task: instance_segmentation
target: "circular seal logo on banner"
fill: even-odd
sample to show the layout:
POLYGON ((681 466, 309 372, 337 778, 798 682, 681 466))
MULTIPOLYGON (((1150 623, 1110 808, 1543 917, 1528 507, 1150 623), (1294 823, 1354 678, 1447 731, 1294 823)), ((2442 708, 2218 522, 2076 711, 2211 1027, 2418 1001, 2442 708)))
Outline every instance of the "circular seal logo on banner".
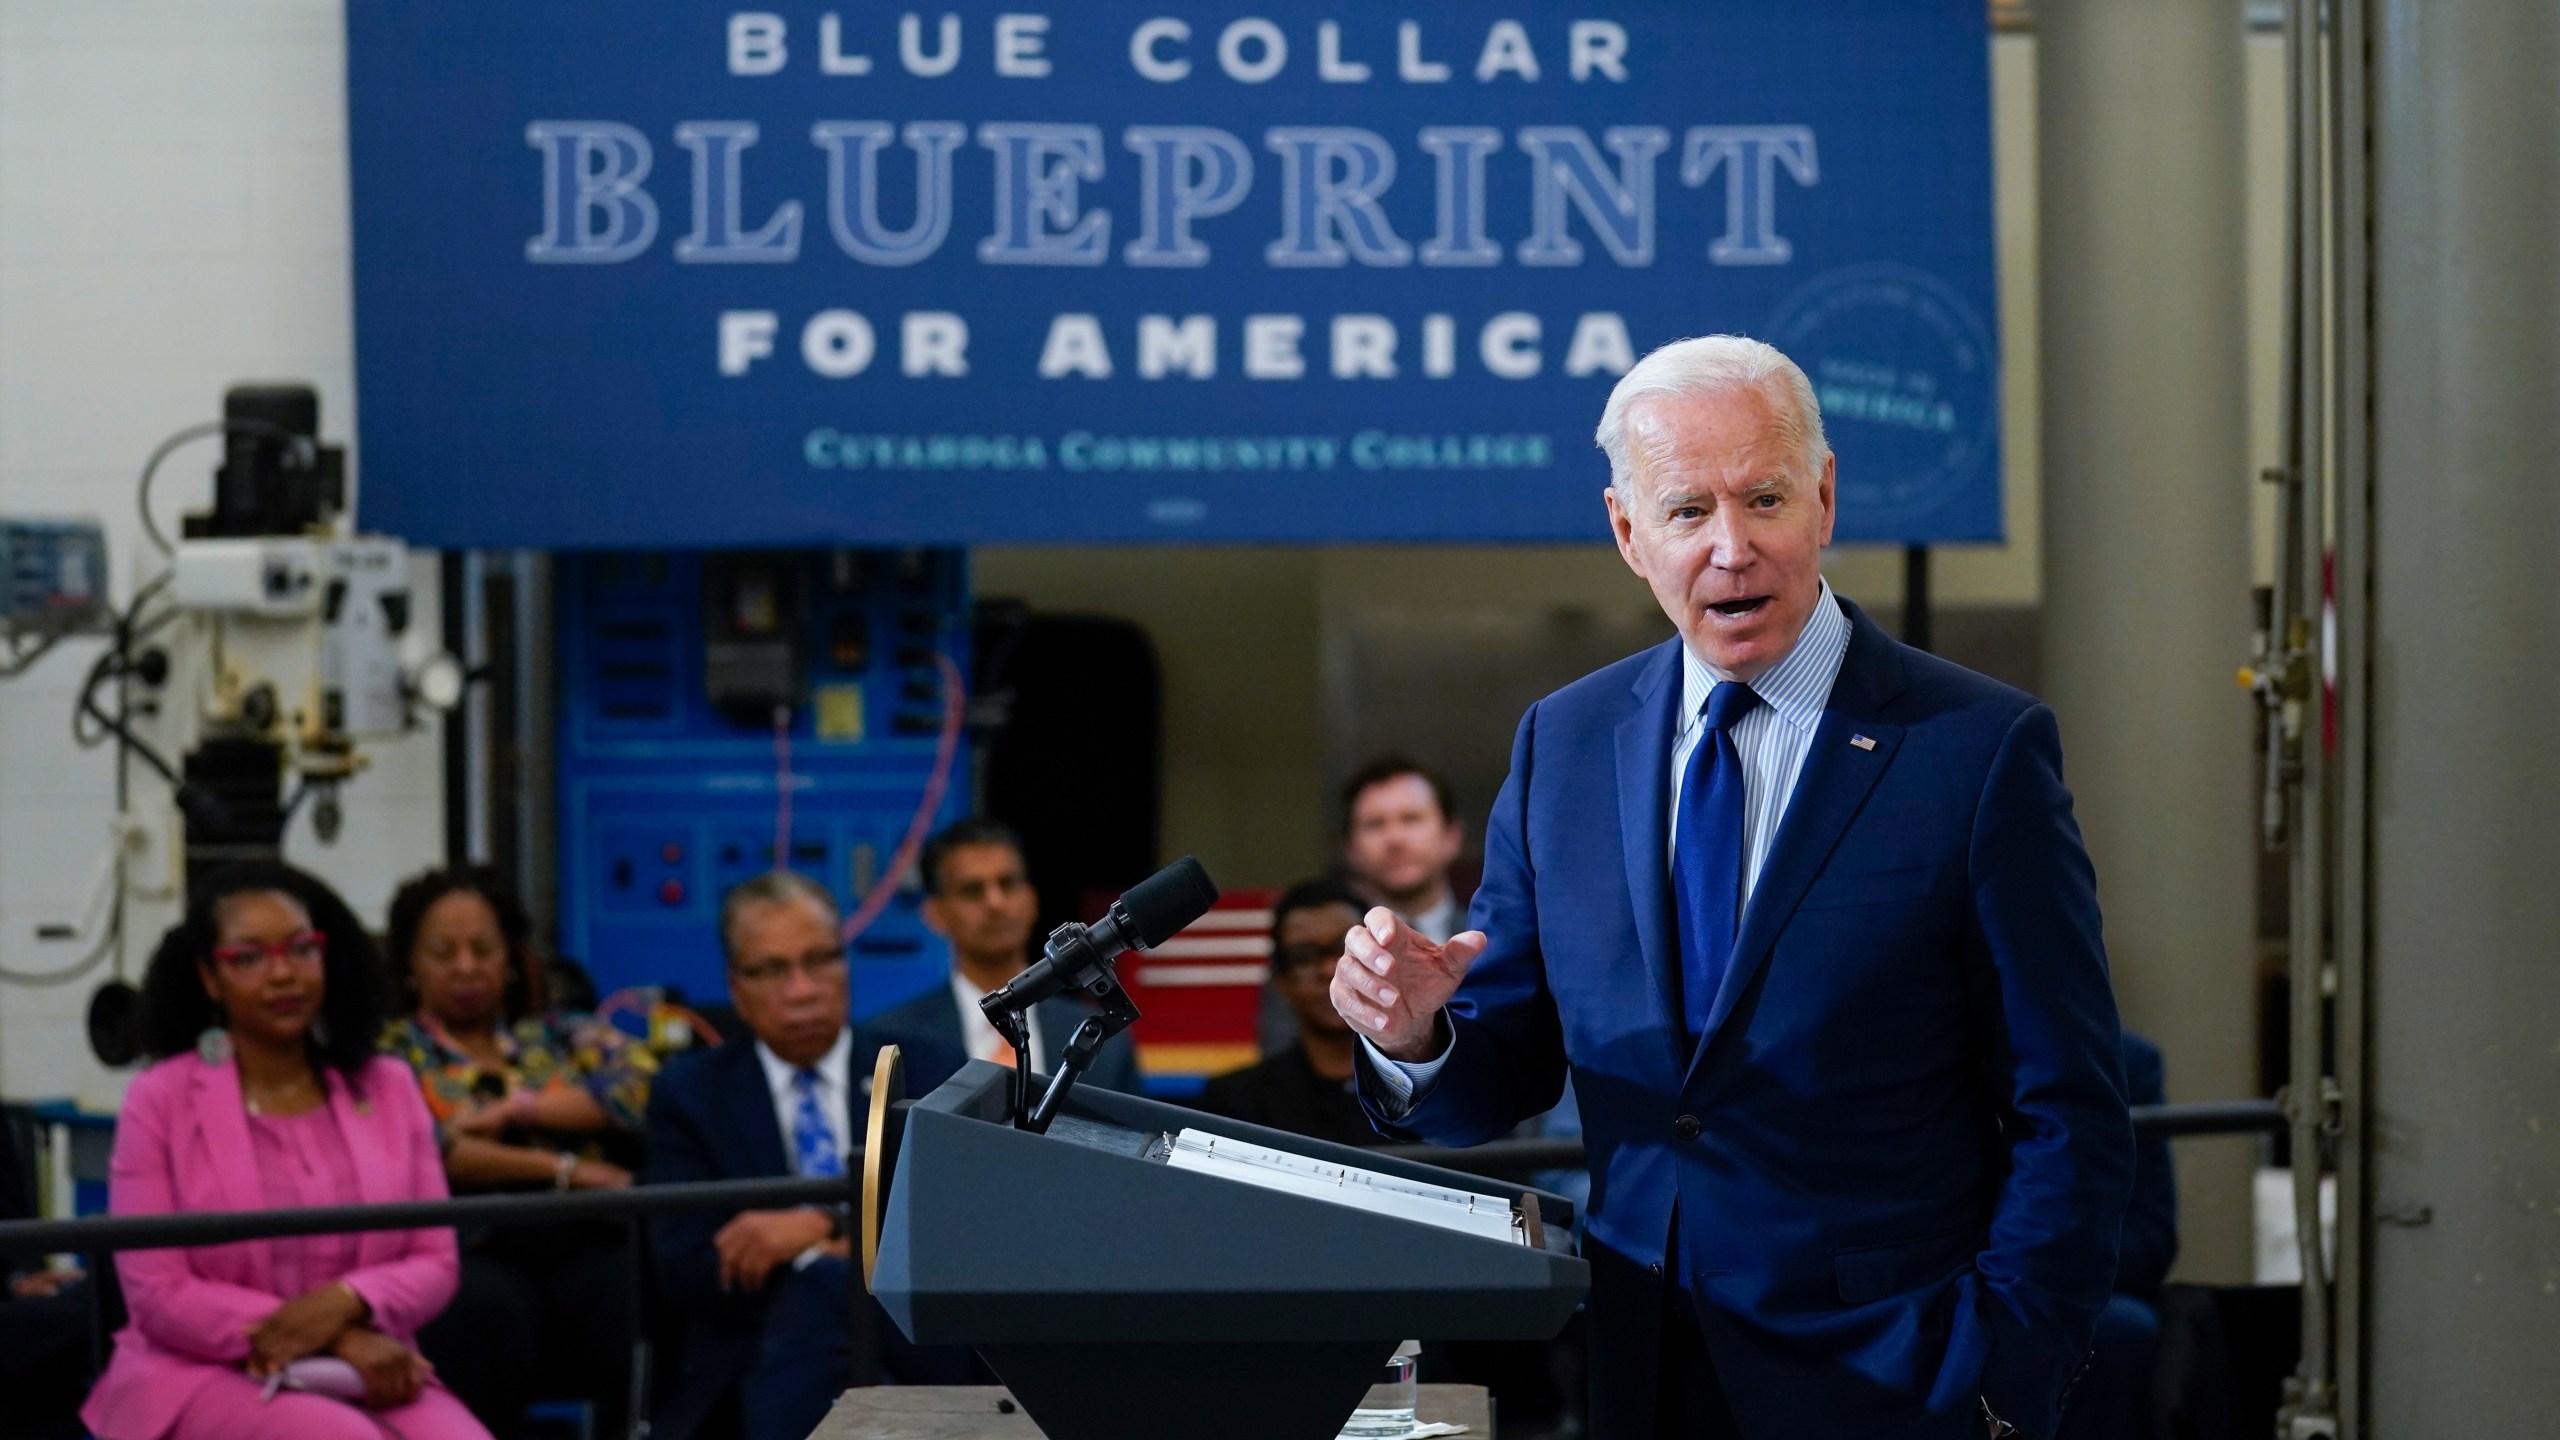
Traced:
POLYGON ((1903 524, 1926 516, 1975 483, 1996 448, 1997 386, 1996 350, 1985 319, 1953 289, 1932 275, 1903 265, 1873 264, 1842 268, 1817 277, 1777 309, 1767 338, 1800 365, 1814 384, 1830 444, 1841 458, 1837 490, 1841 512, 1856 515, 1861 530, 1903 524))

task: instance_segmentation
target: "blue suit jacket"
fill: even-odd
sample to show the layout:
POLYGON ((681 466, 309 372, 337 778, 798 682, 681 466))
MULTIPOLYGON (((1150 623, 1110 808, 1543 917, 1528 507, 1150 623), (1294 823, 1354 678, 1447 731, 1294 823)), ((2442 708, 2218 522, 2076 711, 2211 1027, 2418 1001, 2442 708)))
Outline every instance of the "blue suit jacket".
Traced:
MULTIPOLYGON (((2178 1251, 2176 1187, 2170 1144, 2166 1137, 2154 1133, 2137 1142, 2135 1183, 2120 1234, 2115 1292, 2155 1304, 2178 1251)), ((2123 1035, 2121 1052, 2127 1102, 2134 1107, 2166 1104, 2164 1058, 2156 1046, 2128 1029, 2123 1035)))
MULTIPOLYGON (((648 1184, 779 1177, 792 1173, 788 1153, 767 1081, 751 1041, 743 1039, 678 1056, 653 1082, 648 1111, 648 1184)), ((761 1332, 765 1293, 720 1289, 714 1238, 735 1212, 689 1208, 652 1217, 648 1231, 661 1289, 671 1311, 684 1318, 679 1369, 658 1405, 654 1433, 677 1440, 691 1436, 753 1360, 761 1332)), ((855 1028, 845 1133, 859 1141, 868 1115, 868 1089, 882 1040, 855 1028)), ((910 1094, 917 1069, 947 1073, 960 1063, 955 1054, 928 1044, 907 1058, 910 1094)))
POLYGON ((1675 1255, 1731 1411, 1750 1440, 1978 1435, 1981 1398, 2031 1436, 2046 1436, 2110 1286, 2134 1157, 2093 879, 2062 780, 2056 721, 2033 698, 1898 643, 1843 601, 1854 628, 1841 671, 1742 921, 1732 962, 1693 1057, 1668 985, 1679 960, 1666 860, 1670 755, 1683 666, 1677 639, 1584 678, 1530 708, 1487 829, 1485 875, 1470 918, 1490 939, 1449 1009, 1455 1042, 1436 1084, 1399 1123, 1365 1097, 1388 1134, 1460 1146, 1488 1141, 1553 1105, 1571 1071, 1591 1156, 1590 1237, 1616 1256, 1596 1255, 1590 1301, 1596 1434, 1650 1435, 1664 1259, 1675 1255))
MULTIPOLYGON (((883 1043, 897 1043, 907 1048, 906 1075, 910 1094, 921 1098, 953 1075, 966 1059, 965 1033, 957 1002, 947 983, 939 984, 908 1001, 872 1016, 863 1026, 883 1043)), ((1095 1008, 1072 995, 1056 995, 1037 1004, 1030 1015, 1045 1060, 1052 1068, 1078 1025, 1095 1008)), ((1133 1040, 1126 1031, 1107 1041, 1079 1082, 1122 1093, 1139 1094, 1140 1080, 1133 1040)))

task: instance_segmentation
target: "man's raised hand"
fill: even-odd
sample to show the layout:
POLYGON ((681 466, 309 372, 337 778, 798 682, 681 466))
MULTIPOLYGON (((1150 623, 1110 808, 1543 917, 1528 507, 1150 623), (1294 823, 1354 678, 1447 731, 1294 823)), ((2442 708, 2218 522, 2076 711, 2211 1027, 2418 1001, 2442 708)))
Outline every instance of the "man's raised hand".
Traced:
POLYGON ((1488 941, 1481 931, 1458 933, 1444 944, 1435 944, 1385 907, 1376 907, 1346 937, 1344 959, 1336 968, 1330 995, 1337 1012, 1380 1051, 1395 1060, 1424 1062, 1437 1054, 1436 1017, 1488 941))

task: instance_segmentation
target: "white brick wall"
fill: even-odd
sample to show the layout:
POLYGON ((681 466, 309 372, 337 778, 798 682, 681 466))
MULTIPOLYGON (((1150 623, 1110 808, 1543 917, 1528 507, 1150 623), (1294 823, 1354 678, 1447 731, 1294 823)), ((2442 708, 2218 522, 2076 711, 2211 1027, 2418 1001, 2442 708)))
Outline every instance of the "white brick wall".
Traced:
MULTIPOLYGON (((96 516, 108 525, 117 595, 129 595, 144 555, 131 492, 140 461, 171 430, 218 415, 223 388, 244 379, 300 379, 319 387, 324 437, 354 440, 342 24, 338 0, 0 0, 0 513, 96 516)), ((37 925, 70 919, 112 815, 112 754, 75 748, 67 730, 73 689, 97 648, 74 644, 0 689, 0 969, 43 970, 63 964, 78 947, 35 939, 37 925)), ((376 924, 396 882, 440 857, 442 800, 438 743, 431 733, 372 748, 377 765, 345 791, 346 829, 335 846, 319 847, 302 819, 287 842, 291 857, 328 877, 376 924)), ((80 1018, 95 979, 46 990, 0 984, 0 1095, 112 1100, 122 1083, 88 1058, 80 1018)), ((163 521, 205 502, 216 447, 209 440, 173 456, 156 483, 163 521)), ((431 626, 436 613, 431 562, 419 558, 419 611, 431 626)), ((167 789, 136 767, 136 803, 164 807, 167 789)), ((128 970, 137 976, 156 934, 128 937, 128 970)))

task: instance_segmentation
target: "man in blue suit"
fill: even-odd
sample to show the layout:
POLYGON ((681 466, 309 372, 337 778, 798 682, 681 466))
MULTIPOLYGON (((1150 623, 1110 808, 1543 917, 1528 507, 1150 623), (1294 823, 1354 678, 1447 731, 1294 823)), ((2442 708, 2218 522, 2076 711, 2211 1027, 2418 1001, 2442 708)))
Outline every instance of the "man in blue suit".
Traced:
MULTIPOLYGON (((796 872, 774 872, 740 884, 723 900, 722 929, 731 999, 749 1036, 679 1057, 655 1081, 649 1106, 647 1177, 650 1183, 846 1175, 857 1157, 879 1043, 849 1025, 846 958, 835 905, 825 889, 796 872)), ((841 1210, 794 1208, 737 1212, 682 1210, 654 1218, 649 1229, 663 1292, 683 1324, 677 1370, 657 1410, 653 1433, 674 1440, 731 1428, 718 1422, 734 1408, 744 1440, 803 1440, 849 1383, 853 1289, 847 1219, 841 1210)), ((888 1378, 924 1383, 973 1383, 980 1377, 972 1356, 909 1346, 874 1304, 873 1331, 888 1378)), ((961 1062, 926 1040, 908 1063, 946 1073, 961 1062)))
POLYGON ((1364 1041, 1363 1103, 1388 1135, 1463 1146, 1493 1139, 1554 1104, 1569 1074, 1579 1098, 1594 1179, 1588 1223, 1594 1432, 1606 1440, 1679 1435, 1771 1440, 1941 1440, 2013 1433, 2046 1440, 2109 1292, 2134 1158, 2092 871, 2072 817, 2054 716, 2030 697, 1898 643, 1826 587, 1818 559, 1832 532, 1835 468, 1804 373, 1769 345, 1725 335, 1664 346, 1621 378, 1598 427, 1614 473, 1606 504, 1623 558, 1651 587, 1679 635, 1544 698, 1524 716, 1490 824, 1471 929, 1438 946, 1381 909, 1351 932, 1332 995, 1364 1041))
MULTIPOLYGON (((948 825, 929 841, 918 860, 926 892, 922 913, 927 925, 950 943, 953 961, 946 983, 868 1019, 866 1028, 885 1042, 908 1048, 908 1081, 914 1095, 930 1093, 971 1057, 1012 1065, 1014 1052, 978 1009, 980 1000, 1020 974, 1029 964, 1039 901, 1028 877, 1020 841, 1010 829, 991 819, 967 818, 948 825), (922 1056, 950 1056, 948 1067, 925 1064, 922 1056)), ((1033 1070, 1048 1074, 1080 1022, 1097 1010, 1071 991, 1038 1003, 1029 1016, 1033 1070)), ((1080 1082, 1124 1093, 1137 1093, 1139 1078, 1133 1041, 1125 1032, 1107 1041, 1080 1082)))

